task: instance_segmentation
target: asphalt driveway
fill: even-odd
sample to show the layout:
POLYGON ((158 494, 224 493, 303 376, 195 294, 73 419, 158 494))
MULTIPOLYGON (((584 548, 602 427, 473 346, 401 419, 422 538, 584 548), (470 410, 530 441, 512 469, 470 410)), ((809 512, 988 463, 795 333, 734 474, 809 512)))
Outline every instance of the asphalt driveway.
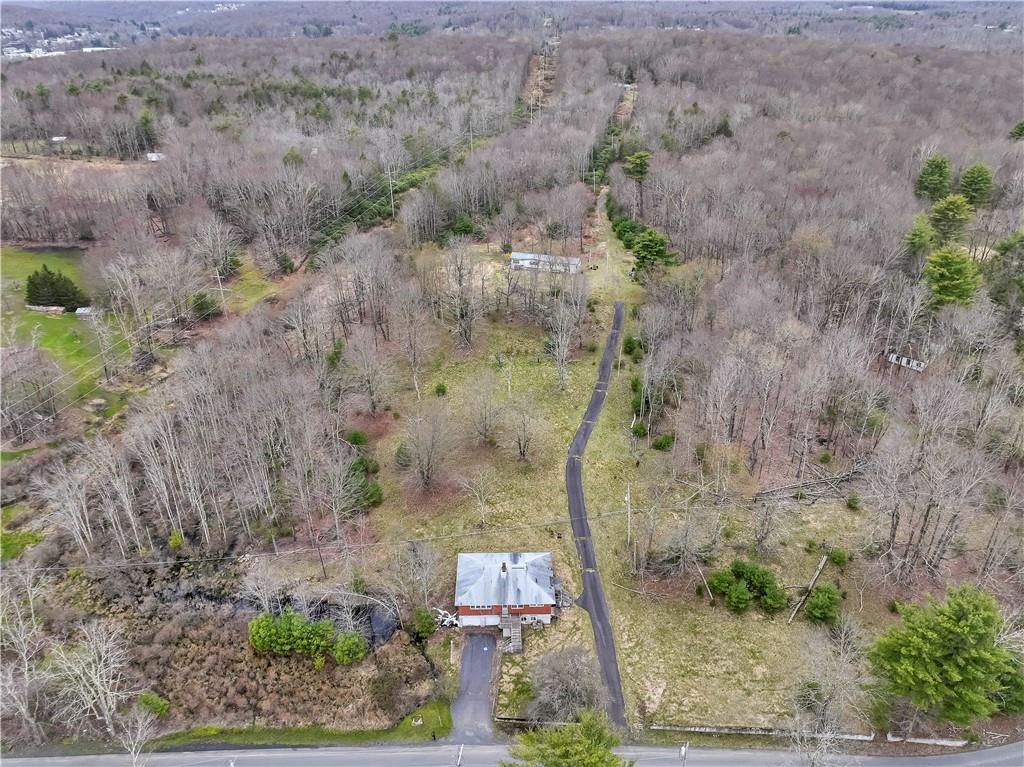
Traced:
POLYGON ((622 688, 607 604, 601 581, 586 513, 581 474, 583 453, 604 402, 623 321, 624 307, 623 302, 616 302, 613 323, 599 364, 597 381, 583 420, 569 447, 565 473, 570 519, 582 571, 583 591, 577 602, 590 616, 595 638, 595 647, 604 683, 608 693, 607 708, 611 721, 620 728, 626 726, 622 688))
POLYGON ((495 633, 466 633, 459 674, 459 691, 451 706, 453 724, 451 740, 460 744, 486 744, 494 742, 491 697, 491 685, 497 646, 495 633))

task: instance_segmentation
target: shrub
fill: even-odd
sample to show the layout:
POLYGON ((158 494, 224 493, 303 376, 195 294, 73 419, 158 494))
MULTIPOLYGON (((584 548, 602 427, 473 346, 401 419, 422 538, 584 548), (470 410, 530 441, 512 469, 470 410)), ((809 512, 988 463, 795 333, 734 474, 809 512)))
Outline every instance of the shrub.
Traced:
POLYGON ((201 291, 194 294, 191 301, 192 305, 192 310, 196 320, 199 321, 221 315, 223 311, 222 304, 206 291, 201 291))
POLYGON ((412 625, 410 629, 410 634, 415 642, 422 644, 433 634, 437 627, 435 619, 427 609, 423 608, 416 608, 412 625))
POLYGON ((407 469, 412 465, 413 459, 411 449, 404 443, 400 443, 396 449, 395 454, 395 460, 396 466, 400 469, 407 469))
POLYGON ((172 551, 178 551, 184 545, 184 540, 183 531, 175 529, 171 533, 168 539, 168 545, 172 551))
POLYGON ((358 662, 367 656, 368 645, 364 636, 359 632, 347 632, 339 635, 333 647, 332 654, 337 664, 343 666, 348 666, 358 662))
POLYGON ((830 452, 826 451, 821 454, 818 459, 822 465, 829 465, 832 461, 833 456, 830 452))
POLYGON ((658 436, 654 439, 651 446, 656 450, 662 451, 666 451, 670 449, 674 443, 675 435, 674 433, 669 433, 658 436))
POLYGON ((726 594, 736 581, 732 573, 728 570, 719 570, 711 573, 707 579, 708 586, 713 594, 722 595, 726 594))
POLYGON ((359 447, 366 446, 368 443, 368 438, 364 431, 352 430, 347 432, 344 437, 345 441, 354 446, 359 447))
POLYGON ((832 584, 820 584, 814 588, 807 601, 805 609, 808 618, 812 623, 832 625, 838 617, 841 598, 838 588, 832 584))
POLYGON ((767 613, 772 614, 780 611, 786 608, 789 601, 784 589, 774 581, 767 587, 759 599, 761 606, 767 613))
POLYGON ((381 669, 369 682, 368 689, 371 700, 376 707, 388 713, 394 713, 399 702, 398 693, 401 687, 401 678, 393 671, 381 669))
POLYGON ((250 644, 256 652, 267 652, 279 655, 299 654, 315 658, 324 655, 330 648, 334 638, 334 628, 331 621, 323 620, 312 622, 290 610, 275 618, 265 612, 249 623, 248 630, 250 644))
POLYGON ((632 432, 635 437, 641 438, 647 436, 648 430, 646 424, 642 420, 638 420, 632 427, 632 432))
POLYGON ((747 609, 753 600, 753 595, 743 581, 736 580, 725 595, 725 603, 728 609, 734 612, 741 613, 747 609))
POLYGON ((170 707, 170 702, 153 691, 147 690, 139 694, 138 701, 141 706, 158 717, 166 714, 170 707))
POLYGON ((363 504, 368 507, 375 507, 380 505, 383 500, 383 492, 380 483, 374 480, 369 482, 363 495, 363 504))
POLYGON ((355 473, 366 475, 378 474, 379 470, 379 464, 375 459, 361 455, 354 460, 351 465, 351 470, 355 473))
POLYGON ((447 392, 447 388, 444 382, 438 382, 434 388, 434 392, 436 396, 441 397, 446 396, 447 392))
POLYGON ((858 511, 861 507, 861 503, 858 494, 852 494, 846 498, 846 508, 852 511, 858 511))
MULTIPOLYGON (((638 347, 638 342, 633 336, 628 335, 623 339, 622 350, 625 355, 632 355, 638 347)), ((634 377, 633 381, 631 385, 634 391, 639 390, 640 380, 638 377, 634 377)))
POLYGON ((838 567, 844 567, 850 560, 850 554, 845 550, 839 547, 834 547, 829 554, 829 562, 838 567))

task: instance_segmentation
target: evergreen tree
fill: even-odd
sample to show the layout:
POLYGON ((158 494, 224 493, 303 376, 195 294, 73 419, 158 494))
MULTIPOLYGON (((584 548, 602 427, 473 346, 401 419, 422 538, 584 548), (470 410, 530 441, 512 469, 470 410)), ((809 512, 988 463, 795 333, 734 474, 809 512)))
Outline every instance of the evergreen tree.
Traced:
POLYGON ((645 151, 639 151, 627 157, 624 171, 625 175, 635 181, 637 185, 639 194, 639 210, 640 218, 643 219, 643 184, 649 172, 649 166, 650 154, 645 151))
POLYGON ((607 724, 592 712, 583 712, 578 723, 550 729, 540 729, 524 733, 518 737, 517 743, 509 749, 514 762, 499 762, 504 767, 631 767, 636 763, 624 760, 613 753, 612 748, 618 745, 618 740, 607 724))
POLYGON ((972 207, 964 196, 959 194, 954 194, 943 198, 934 204, 928 215, 931 224, 936 234, 936 244, 942 245, 959 240, 971 218, 973 213, 972 207))
POLYGON ((1009 134, 1009 138, 1012 140, 1019 140, 1024 139, 1024 119, 1016 124, 1009 134))
POLYGON ((983 163, 978 163, 969 167, 962 173, 959 181, 958 190, 972 206, 976 208, 985 204, 989 201, 993 188, 993 177, 991 169, 983 163))
POLYGON ((983 267, 990 296, 994 302, 1004 309, 1006 325, 1010 328, 1016 327, 1024 307, 1024 229, 1019 229, 994 246, 994 255, 984 263, 983 267))
POLYGON ((137 122, 137 131, 138 141, 141 151, 146 152, 153 151, 157 144, 157 134, 155 122, 152 112, 146 108, 140 115, 137 122))
POLYGON ((928 256, 924 271, 924 277, 932 294, 933 303, 936 307, 952 303, 965 305, 970 303, 979 285, 980 280, 976 264, 962 248, 952 246, 938 249, 928 256))
POLYGON ((948 159, 942 155, 934 155, 925 160, 915 183, 914 191, 917 196, 929 199, 934 202, 939 200, 949 194, 949 177, 950 173, 948 159))
POLYGON ((26 304, 40 306, 62 306, 67 311, 73 311, 79 308, 91 304, 87 295, 68 277, 59 271, 54 272, 44 264, 40 269, 32 273, 26 280, 26 304))
POLYGON ((667 263, 672 260, 672 256, 667 249, 668 239, 655 230, 647 228, 634 240, 633 251, 637 273, 643 272, 657 265, 667 263))
POLYGON ((913 225, 905 236, 904 240, 910 254, 915 256, 915 261, 930 252, 935 241, 936 235, 926 214, 922 213, 916 217, 913 225))
POLYGON ((869 652, 869 660, 890 695, 908 698, 915 707, 940 719, 964 725, 991 715, 1004 706, 1005 692, 1015 693, 1021 689, 1020 661, 996 642, 1003 625, 995 600, 988 594, 970 585, 949 590, 943 603, 932 601, 925 607, 901 606, 902 625, 893 627, 879 638, 869 652))

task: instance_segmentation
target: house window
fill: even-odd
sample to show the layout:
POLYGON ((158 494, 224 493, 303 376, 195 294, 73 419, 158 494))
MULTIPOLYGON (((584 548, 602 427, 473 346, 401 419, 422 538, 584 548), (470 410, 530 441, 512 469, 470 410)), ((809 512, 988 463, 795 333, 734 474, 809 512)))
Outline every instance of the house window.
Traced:
POLYGON ((470 610, 487 610, 491 609, 491 605, 470 605, 470 610))
POLYGON ((511 604, 507 606, 511 609, 520 609, 524 606, 521 604, 511 604))

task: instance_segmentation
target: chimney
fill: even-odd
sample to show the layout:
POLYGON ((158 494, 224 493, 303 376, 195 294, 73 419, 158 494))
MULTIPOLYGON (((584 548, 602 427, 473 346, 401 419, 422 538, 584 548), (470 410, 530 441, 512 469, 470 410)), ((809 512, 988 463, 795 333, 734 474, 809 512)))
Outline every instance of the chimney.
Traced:
POLYGON ((501 576, 503 577, 507 576, 508 569, 506 564, 503 560, 501 567, 501 576))

